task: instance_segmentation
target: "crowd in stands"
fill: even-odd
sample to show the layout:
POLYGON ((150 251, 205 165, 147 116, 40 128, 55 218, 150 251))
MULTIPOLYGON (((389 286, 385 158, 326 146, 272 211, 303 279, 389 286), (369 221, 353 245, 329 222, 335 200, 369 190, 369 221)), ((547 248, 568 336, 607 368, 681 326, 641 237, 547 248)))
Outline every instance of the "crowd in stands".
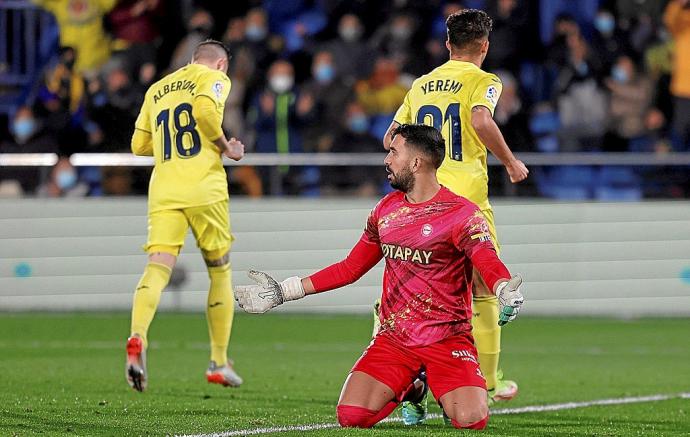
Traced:
MULTIPOLYGON (((76 152, 127 152, 135 120, 148 85, 164 75, 187 64, 197 43, 210 37, 222 40, 232 52, 229 75, 233 84, 225 109, 224 130, 243 141, 253 153, 382 152, 381 138, 413 80, 449 59, 445 44, 445 17, 466 6, 487 10, 494 20, 490 49, 483 68, 500 76, 504 89, 494 116, 514 152, 664 152, 690 150, 690 0, 460 0, 347 1, 343 0, 248 0, 227 2, 184 0, 32 0, 35 4, 53 14, 59 27, 61 47, 28 102, 9 118, 0 152, 54 152, 64 157, 76 152)), ((539 168, 523 193, 575 199, 655 196, 690 197, 688 177, 668 169, 609 169, 594 167, 539 168), (654 183, 664 177, 672 184, 654 183)), ((23 169, 7 170, 0 177, 18 179, 24 192, 50 196, 144 193, 146 189, 147 170, 75 168, 62 158, 42 186, 23 169)), ((278 167, 281 192, 302 195, 339 193, 373 195, 385 189, 385 174, 381 168, 278 167)), ((229 177, 233 190, 256 196, 270 191, 270 168, 233 167, 229 177)), ((500 173, 492 174, 493 186, 504 183, 500 173)))

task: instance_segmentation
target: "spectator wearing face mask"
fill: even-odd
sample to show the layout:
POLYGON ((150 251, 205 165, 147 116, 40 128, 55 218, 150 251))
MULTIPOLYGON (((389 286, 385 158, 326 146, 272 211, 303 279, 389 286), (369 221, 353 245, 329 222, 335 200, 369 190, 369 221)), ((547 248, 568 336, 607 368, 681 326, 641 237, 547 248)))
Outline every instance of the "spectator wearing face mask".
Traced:
POLYGON ((608 72, 621 54, 631 52, 632 49, 628 43, 629 37, 626 32, 617 25, 616 19, 612 12, 605 8, 600 8, 594 20, 594 32, 592 40, 592 52, 601 64, 602 71, 608 72))
POLYGON ((653 92, 651 82, 643 73, 639 71, 633 59, 626 54, 618 57, 612 68, 610 77, 604 81, 610 93, 609 106, 609 128, 604 141, 604 150, 609 151, 627 151, 631 141, 642 141, 647 132, 645 125, 645 119, 651 108, 653 92))
MULTIPOLYGON (((331 149, 329 151, 335 153, 376 153, 381 151, 380 140, 369 133, 370 122, 362 106, 355 101, 346 104, 345 116, 331 149)), ((322 184, 339 193, 367 196, 378 194, 378 188, 387 175, 383 169, 360 166, 350 167, 330 167, 322 169, 322 184)))
POLYGON ((174 71, 190 63, 195 49, 201 42, 209 38, 214 28, 214 22, 213 18, 208 11, 201 9, 197 9, 191 16, 187 24, 187 34, 179 43, 175 49, 169 68, 170 71, 174 71))
POLYGON ((51 171, 49 179, 46 183, 39 187, 36 194, 40 197, 83 197, 87 195, 89 188, 87 184, 79 180, 77 171, 70 162, 69 158, 64 156, 59 158, 57 162, 51 171))
POLYGON ((4 141, 0 149, 1 153, 56 153, 58 150, 56 141, 54 136, 45 131, 42 121, 36 117, 32 109, 27 106, 19 108, 14 117, 10 126, 10 131, 13 141, 4 141))
MULTIPOLYGON (((255 151, 261 153, 279 153, 283 154, 300 153, 304 150, 300 130, 314 118, 314 97, 306 93, 300 93, 295 87, 294 68, 287 60, 278 60, 273 63, 268 71, 267 86, 255 98, 249 112, 249 119, 253 124, 256 135, 255 151)), ((281 166, 278 170, 280 174, 280 187, 271 184, 269 169, 262 167, 262 177, 265 187, 269 187, 273 194, 279 189, 288 194, 298 194, 302 187, 302 171, 295 167, 281 166)))
MULTIPOLYGON (((44 129, 42 120, 36 117, 33 111, 30 107, 25 106, 18 109, 9 125, 9 136, 0 140, 0 153, 58 153, 58 145, 55 136, 44 129)), ((20 191, 29 192, 34 192, 40 178, 41 169, 37 167, 0 167, 0 180, 15 180, 22 186, 20 191)))
POLYGON ((344 83, 341 79, 332 55, 329 51, 321 51, 316 53, 312 61, 311 78, 301 89, 315 98, 314 120, 305 127, 304 131, 305 145, 305 151, 321 151, 331 146, 327 145, 333 142, 334 128, 342 123, 343 109, 352 94, 352 88, 344 83))
POLYGON ((336 38, 326 42, 321 49, 328 51, 332 54, 335 61, 336 69, 340 74, 342 79, 348 83, 352 83, 356 80, 367 77, 371 72, 373 65, 373 59, 375 59, 375 52, 369 47, 364 39, 364 28, 359 17, 353 14, 345 14, 340 19, 338 25, 338 35, 336 38))

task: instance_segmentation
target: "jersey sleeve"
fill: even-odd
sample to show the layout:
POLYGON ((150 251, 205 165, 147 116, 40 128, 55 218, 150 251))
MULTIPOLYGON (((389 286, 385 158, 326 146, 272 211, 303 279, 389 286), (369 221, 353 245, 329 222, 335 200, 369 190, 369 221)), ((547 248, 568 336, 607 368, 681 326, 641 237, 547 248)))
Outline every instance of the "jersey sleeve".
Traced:
POLYGON ((138 156, 153 156, 153 136, 150 125, 150 99, 145 98, 138 116, 135 123, 135 128, 131 142, 131 147, 132 153, 138 156))
POLYGON ((399 124, 409 124, 413 123, 411 111, 410 99, 410 95, 411 91, 408 91, 404 99, 402 104, 396 112, 393 120, 399 124))
POLYGON ((489 227, 483 214, 480 210, 476 209, 464 222, 457 224, 453 231, 453 243, 459 250, 464 251, 467 256, 471 259, 473 265, 479 272, 482 278, 488 286, 490 290, 493 290, 496 283, 502 279, 509 279, 511 276, 508 270, 498 257, 490 235, 489 227))
POLYGON ((220 71, 214 70, 202 76, 199 81, 199 88, 196 93, 196 97, 205 96, 211 99, 215 103, 218 110, 222 112, 229 94, 231 86, 231 82, 227 75, 220 71))
POLYGON ((488 74, 479 80, 470 98, 470 104, 471 108, 479 106, 483 106, 489 109, 493 117, 494 112, 502 91, 502 84, 499 78, 496 75, 488 74))

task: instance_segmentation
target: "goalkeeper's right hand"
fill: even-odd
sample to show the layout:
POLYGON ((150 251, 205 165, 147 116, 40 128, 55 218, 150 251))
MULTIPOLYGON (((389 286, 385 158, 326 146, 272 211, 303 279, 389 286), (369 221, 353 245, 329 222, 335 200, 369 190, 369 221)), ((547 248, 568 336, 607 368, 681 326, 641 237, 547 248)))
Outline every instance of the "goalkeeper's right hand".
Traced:
POLYGON ((259 285, 238 286, 234 286, 235 298, 240 307, 249 313, 264 313, 273 308, 287 301, 299 299, 305 296, 305 292, 299 277, 291 277, 279 283, 273 278, 265 272, 251 270, 247 273, 249 277, 259 285))

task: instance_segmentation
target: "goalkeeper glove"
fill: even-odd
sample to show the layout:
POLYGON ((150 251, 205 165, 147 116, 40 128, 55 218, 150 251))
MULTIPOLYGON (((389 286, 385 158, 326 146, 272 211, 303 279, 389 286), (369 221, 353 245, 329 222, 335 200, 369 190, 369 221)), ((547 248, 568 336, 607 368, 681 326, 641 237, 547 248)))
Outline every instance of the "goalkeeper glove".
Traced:
POLYGON ((249 313, 264 313, 273 308, 287 301, 299 299, 305 296, 305 292, 300 278, 296 276, 288 278, 280 283, 265 272, 251 270, 247 273, 249 277, 259 285, 239 286, 234 286, 235 298, 240 307, 249 313))
POLYGON ((524 297, 520 291, 520 286, 522 283, 522 278, 519 274, 514 276, 509 280, 498 285, 496 292, 500 307, 498 326, 502 326, 514 320, 517 316, 524 301, 524 297))

